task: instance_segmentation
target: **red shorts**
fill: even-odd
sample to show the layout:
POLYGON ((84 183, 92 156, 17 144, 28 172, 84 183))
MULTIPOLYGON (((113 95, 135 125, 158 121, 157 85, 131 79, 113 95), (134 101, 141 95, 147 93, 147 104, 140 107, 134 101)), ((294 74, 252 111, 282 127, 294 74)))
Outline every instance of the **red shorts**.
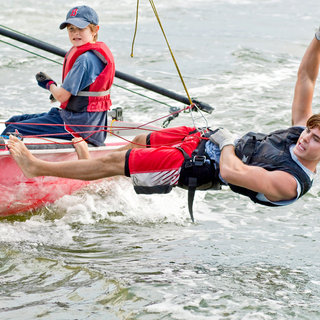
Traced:
POLYGON ((151 147, 170 146, 180 143, 184 140, 184 138, 190 135, 191 134, 196 132, 195 128, 193 127, 180 126, 180 127, 162 129, 162 130, 151 132, 147 137, 147 147, 151 147))
POLYGON ((184 156, 182 152, 175 147, 182 147, 190 156, 200 141, 199 136, 199 132, 190 135, 190 132, 194 132, 194 128, 186 127, 177 127, 153 132, 148 136, 147 143, 149 147, 145 148, 136 148, 129 150, 126 155, 126 162, 125 167, 126 175, 131 177, 136 193, 166 193, 171 191, 172 187, 178 184, 181 168, 184 161, 184 156))

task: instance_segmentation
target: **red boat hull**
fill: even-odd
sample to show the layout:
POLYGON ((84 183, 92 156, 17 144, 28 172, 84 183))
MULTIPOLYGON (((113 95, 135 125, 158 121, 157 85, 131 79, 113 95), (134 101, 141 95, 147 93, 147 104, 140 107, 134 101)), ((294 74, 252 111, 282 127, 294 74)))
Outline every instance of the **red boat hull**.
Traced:
MULTIPOLYGON (((48 203, 52 203, 63 196, 70 194, 91 183, 87 181, 50 177, 40 177, 29 179, 26 178, 11 156, 8 150, 0 150, 0 216, 6 216, 15 214, 42 207, 48 203)), ((61 146, 66 142, 56 139, 49 139, 53 143, 48 143, 47 139, 24 139, 24 141, 34 156, 44 160, 56 162, 58 161, 77 160, 77 155, 72 145, 65 147, 61 146)), ((112 133, 107 139, 107 143, 105 147, 90 147, 90 157, 95 158, 101 156, 122 146, 132 140, 133 136, 142 132, 148 132, 159 128, 151 127, 145 127, 141 128, 137 124, 121 122, 117 121, 112 128, 112 133), (120 136, 125 136, 125 139, 119 139, 120 136)))
MULTIPOLYGON (((50 177, 40 177, 29 179, 25 178, 22 172, 10 155, 0 157, 0 177, 1 181, 0 188, 0 216, 5 216, 27 211, 32 209, 36 209, 41 207, 48 203, 52 203, 63 196, 70 194, 91 183, 87 181, 50 177)), ((67 160, 76 159, 76 154, 63 154, 65 155, 55 156, 56 160, 67 160)), ((40 157, 47 160, 52 157, 52 154, 49 158, 48 156, 40 157)))

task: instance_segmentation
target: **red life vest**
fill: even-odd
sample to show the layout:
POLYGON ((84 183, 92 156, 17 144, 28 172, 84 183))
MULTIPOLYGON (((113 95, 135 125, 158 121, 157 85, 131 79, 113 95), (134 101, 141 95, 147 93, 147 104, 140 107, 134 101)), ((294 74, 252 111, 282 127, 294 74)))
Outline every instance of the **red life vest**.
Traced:
POLYGON ((103 70, 93 83, 80 92, 76 96, 72 95, 68 100, 61 104, 61 108, 69 111, 78 112, 100 112, 109 110, 112 104, 109 90, 113 82, 115 71, 115 65, 113 56, 110 50, 104 42, 97 42, 95 43, 88 43, 79 47, 72 47, 66 55, 64 61, 62 79, 63 81, 79 56, 89 50, 96 54, 106 65, 103 70))

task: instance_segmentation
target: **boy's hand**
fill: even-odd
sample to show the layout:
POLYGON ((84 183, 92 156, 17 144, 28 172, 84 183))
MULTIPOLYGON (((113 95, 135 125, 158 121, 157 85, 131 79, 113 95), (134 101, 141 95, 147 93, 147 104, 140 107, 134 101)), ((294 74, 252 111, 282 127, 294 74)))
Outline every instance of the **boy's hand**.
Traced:
POLYGON ((43 88, 48 90, 50 89, 50 85, 53 84, 57 85, 55 81, 52 79, 46 74, 42 72, 40 72, 36 74, 36 79, 37 81, 39 86, 43 88))

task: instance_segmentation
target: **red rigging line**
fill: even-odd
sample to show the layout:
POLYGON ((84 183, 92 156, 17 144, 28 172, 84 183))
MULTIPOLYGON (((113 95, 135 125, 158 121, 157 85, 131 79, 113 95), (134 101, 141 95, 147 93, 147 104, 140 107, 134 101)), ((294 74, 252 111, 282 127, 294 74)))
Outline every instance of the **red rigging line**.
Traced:
MULTIPOLYGON (((186 107, 173 112, 161 117, 155 119, 135 127, 130 127, 132 129, 139 129, 144 126, 148 125, 165 118, 171 115, 177 114, 179 113, 193 108, 193 104, 192 106, 188 106, 186 107)), ((0 121, 0 123, 7 124, 13 124, 26 125, 45 126, 52 126, 53 124, 47 123, 33 123, 29 122, 29 123, 18 122, 14 122, 0 121)), ((92 125, 72 124, 73 125, 65 124, 55 124, 53 125, 56 126, 60 126, 64 127, 65 126, 82 127, 86 127, 103 128, 114 127, 114 125, 110 126, 102 126, 92 125)), ((128 127, 124 127, 122 128, 127 129, 128 127)), ((118 127, 116 128, 120 128, 122 127, 118 127)))
MULTIPOLYGON (((123 137, 117 135, 112 131, 115 129, 118 131, 132 129, 132 130, 137 129, 137 130, 142 128, 155 122, 168 117, 168 115, 163 116, 151 121, 147 122, 137 126, 128 127, 128 126, 124 127, 115 125, 107 126, 87 125, 77 124, 79 125, 71 124, 73 125, 63 124, 55 124, 53 125, 63 127, 68 126, 77 127, 100 128, 99 130, 94 130, 82 131, 82 133, 94 133, 104 131, 108 132, 126 141, 123 137)), ((54 124, 45 123, 34 123, 28 122, 30 123, 16 122, 6 122, 0 121, 0 123, 11 124, 27 125, 38 126, 51 126, 54 124)), ((47 134, 40 134, 38 135, 27 135, 23 137, 27 138, 40 138, 47 137, 47 134)), ((194 108, 192 106, 187 106, 186 108, 180 109, 169 114, 169 115, 174 115, 186 110, 194 108)), ((65 135, 65 131, 60 133, 51 133, 50 136, 54 136, 65 135)), ((156 131, 156 129, 144 128, 144 130, 152 131, 156 131)), ((53 143, 62 144, 60 143, 51 141, 53 143)), ((66 145, 68 143, 61 143, 66 145)))
MULTIPOLYGON (((114 136, 127 142, 142 146, 141 144, 135 143, 128 139, 115 133, 115 131, 130 130, 128 129, 134 130, 138 130, 142 128, 147 131, 153 132, 159 130, 157 129, 147 128, 143 128, 146 126, 162 119, 168 117, 168 115, 166 115, 150 121, 137 126, 124 126, 112 124, 111 126, 82 125, 81 124, 77 125, 71 125, 74 127, 86 127, 101 128, 98 130, 93 130, 81 131, 81 133, 92 133, 87 137, 82 140, 87 140, 90 136, 97 132, 106 131, 114 136)), ((61 145, 74 144, 74 142, 68 142, 70 141, 63 142, 53 141, 48 138, 48 134, 40 134, 38 135, 26 135, 22 137, 27 138, 38 138, 46 141, 51 144, 57 144, 61 145)), ((53 124, 43 123, 27 123, 5 122, 0 122, 1 123, 12 124, 27 125, 50 126, 53 124)), ((169 114, 171 116, 190 109, 191 111, 195 105, 191 105, 181 109, 177 110, 169 114)), ((60 133, 50 133, 51 138, 60 136, 65 134, 65 131, 60 133)), ((57 126, 68 127, 70 125, 64 124, 54 124, 57 126)), ((198 139, 208 140, 208 138, 204 137, 198 137, 198 139)), ((38 145, 34 142, 32 143, 25 143, 31 145, 38 145)), ((181 135, 178 133, 172 132, 173 135, 181 135)), ((182 134, 181 139, 185 138, 182 134)), ((170 134, 170 132, 168 129, 167 133, 170 134)), ((72 134, 72 132, 69 133, 72 134)))

